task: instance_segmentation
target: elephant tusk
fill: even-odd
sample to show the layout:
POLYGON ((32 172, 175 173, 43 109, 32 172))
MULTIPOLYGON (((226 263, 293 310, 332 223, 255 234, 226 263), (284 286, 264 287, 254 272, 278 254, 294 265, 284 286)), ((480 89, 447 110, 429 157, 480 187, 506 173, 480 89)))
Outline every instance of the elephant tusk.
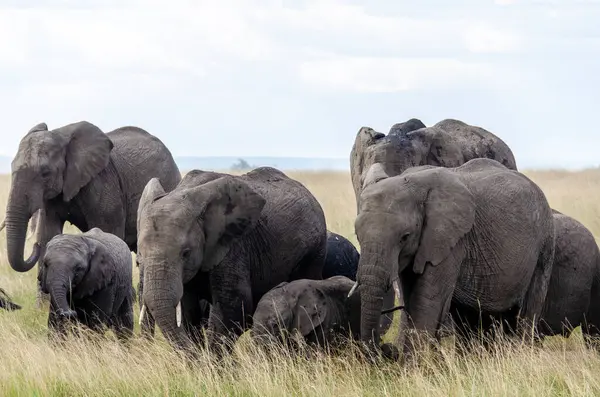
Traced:
POLYGON ((393 284, 392 285, 399 300, 403 300, 403 297, 400 296, 400 289, 397 277, 393 282, 393 284))
POLYGON ((177 306, 176 309, 176 317, 177 327, 179 327, 181 326, 182 314, 181 305, 181 301, 180 301, 177 306))
POLYGON ((0 231, 2 231, 5 227, 5 221, 2 221, 1 225, 0 223, 0 231))
POLYGON ((145 314, 146 312, 146 308, 145 303, 140 310, 139 321, 139 325, 141 326, 144 319, 145 314))
POLYGON ((351 296, 355 291, 358 286, 358 280, 353 286, 349 292, 347 297, 350 298, 351 296))

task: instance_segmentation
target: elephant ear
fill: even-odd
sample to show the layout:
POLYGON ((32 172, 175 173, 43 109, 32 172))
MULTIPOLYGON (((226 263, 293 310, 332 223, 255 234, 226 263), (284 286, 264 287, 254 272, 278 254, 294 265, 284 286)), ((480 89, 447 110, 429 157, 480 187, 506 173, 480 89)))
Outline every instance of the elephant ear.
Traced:
POLYGON ((106 134, 101 131, 98 127, 88 122, 83 121, 76 123, 55 130, 67 140, 65 160, 66 164, 63 177, 63 198, 65 202, 70 201, 79 191, 84 186, 90 182, 92 178, 99 174, 108 165, 113 144, 106 134))
MULTIPOLYGON (((89 248, 89 255, 88 270, 79 284, 75 286, 74 295, 77 299, 92 295, 115 281, 116 269, 106 245, 98 239, 87 236, 81 236, 86 242, 89 248)), ((97 227, 89 231, 91 232, 97 230, 97 227)))
POLYGON ((46 123, 45 122, 41 122, 43 123, 40 123, 31 128, 28 132, 29 133, 37 132, 48 131, 48 127, 46 123))
POLYGON ((165 191, 158 178, 154 178, 150 179, 144 188, 138 205, 137 218, 137 227, 138 233, 141 229, 141 225, 140 223, 145 211, 149 205, 161 197, 166 195, 165 191))
MULTIPOLYGON (((436 266, 449 256, 453 248, 465 234, 471 230, 474 223, 476 204, 470 191, 459 178, 448 170, 444 169, 425 175, 431 183, 425 199, 423 223, 419 247, 415 256, 413 268, 415 273, 422 274, 427 263, 436 266)), ((411 178, 410 174, 407 178, 411 178)))
POLYGON ((446 167, 448 168, 461 166, 465 161, 464 156, 454 137, 450 134, 436 127, 431 127, 423 130, 418 130, 413 134, 422 134, 424 140, 429 147, 426 159, 426 164, 430 165, 446 167))
POLYGON ((362 177, 365 165, 366 149, 374 144, 380 139, 385 137, 385 135, 376 131, 369 127, 361 127, 356 135, 354 144, 351 151, 350 158, 350 163, 351 177, 355 193, 358 197, 361 187, 361 177, 362 177))
POLYGON ((365 176, 364 180, 362 183, 362 189, 363 189, 370 185, 378 182, 389 177, 384 168, 383 164, 379 163, 374 163, 376 164, 371 165, 365 176))
POLYGON ((229 250, 230 244, 234 239, 242 236, 256 226, 266 202, 263 197, 252 189, 249 185, 238 178, 231 176, 224 176, 189 190, 188 195, 195 201, 203 201, 204 205, 198 219, 204 230, 205 240, 205 245, 202 269, 206 271, 210 270, 223 260, 229 250))
POLYGON ((328 308, 326 304, 326 298, 321 290, 314 288, 309 288, 300 295, 297 301, 294 311, 293 328, 297 329, 301 335, 305 337, 316 328, 323 324, 328 314, 328 308))

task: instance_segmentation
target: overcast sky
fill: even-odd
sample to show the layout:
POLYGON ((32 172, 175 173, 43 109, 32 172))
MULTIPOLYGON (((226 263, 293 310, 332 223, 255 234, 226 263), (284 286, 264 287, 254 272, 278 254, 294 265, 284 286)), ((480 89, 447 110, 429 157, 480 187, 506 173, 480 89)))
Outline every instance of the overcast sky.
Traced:
POLYGON ((597 121, 600 102, 600 0, 376 0, 362 1, 324 0, 162 0, 0 0, 0 102, 2 118, 0 154, 14 156, 20 138, 35 124, 44 120, 52 128, 80 120, 88 120, 107 132, 123 125, 138 125, 162 139, 175 155, 347 157, 358 129, 365 125, 387 133, 391 125, 416 116, 429 125, 448 117, 486 128, 501 137, 513 149, 519 167, 580 167, 600 165, 600 129, 597 121))

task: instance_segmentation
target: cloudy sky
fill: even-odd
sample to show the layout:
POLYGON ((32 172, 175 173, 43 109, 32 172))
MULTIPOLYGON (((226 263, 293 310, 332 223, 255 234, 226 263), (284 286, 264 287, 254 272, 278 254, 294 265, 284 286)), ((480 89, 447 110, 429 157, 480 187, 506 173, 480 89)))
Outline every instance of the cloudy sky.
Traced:
POLYGON ((444 118, 457 118, 495 132, 512 147, 520 167, 580 167, 600 165, 600 129, 597 120, 600 95, 600 0, 354 0, 104 0, 0 0, 0 103, 2 118, 0 154, 14 156, 20 138, 35 124, 45 120, 51 129, 74 121, 89 120, 107 132, 123 125, 137 125, 160 137, 175 155, 347 157, 358 129, 365 125, 387 133, 391 124, 415 117, 430 125, 444 118))

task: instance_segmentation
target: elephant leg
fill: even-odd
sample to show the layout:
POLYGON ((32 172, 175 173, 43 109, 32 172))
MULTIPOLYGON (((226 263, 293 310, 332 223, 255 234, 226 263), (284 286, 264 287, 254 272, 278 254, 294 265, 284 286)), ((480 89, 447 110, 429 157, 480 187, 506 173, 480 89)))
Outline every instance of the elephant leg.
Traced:
POLYGON ((543 244, 536 266, 519 315, 517 326, 518 334, 526 340, 534 341, 535 339, 537 324, 541 316, 551 276, 554 253, 554 239, 549 237, 543 244))
POLYGON ((199 298, 198 294, 194 291, 186 289, 182 298, 182 306, 183 316, 182 325, 188 336, 195 344, 200 345, 204 344, 204 329, 207 327, 210 305, 208 301, 199 298))
POLYGON ((289 281, 300 279, 308 279, 319 280, 323 279, 323 268, 325 264, 326 256, 326 237, 324 243, 321 248, 321 246, 307 253, 300 261, 290 276, 288 280, 289 281))
POLYGON ((134 324, 133 307, 133 303, 132 298, 128 297, 124 300, 116 315, 113 324, 113 331, 119 340, 123 340, 122 341, 130 339, 133 335, 134 324))
POLYGON ((461 261, 452 254, 436 267, 426 267, 422 275, 417 277, 410 293, 410 297, 406 303, 408 315, 406 319, 407 323, 406 336, 404 343, 404 362, 413 363, 415 359, 414 353, 419 350, 421 344, 427 344, 434 338, 440 340, 440 330, 446 321, 450 308, 453 295, 458 278, 458 265, 461 261))
POLYGON ((211 305, 208 326, 208 344, 211 348, 219 346, 224 347, 226 351, 230 351, 234 343, 244 331, 250 328, 252 324, 252 316, 254 309, 249 271, 244 263, 236 263, 229 259, 225 259, 211 274, 210 281, 213 304, 211 305))

